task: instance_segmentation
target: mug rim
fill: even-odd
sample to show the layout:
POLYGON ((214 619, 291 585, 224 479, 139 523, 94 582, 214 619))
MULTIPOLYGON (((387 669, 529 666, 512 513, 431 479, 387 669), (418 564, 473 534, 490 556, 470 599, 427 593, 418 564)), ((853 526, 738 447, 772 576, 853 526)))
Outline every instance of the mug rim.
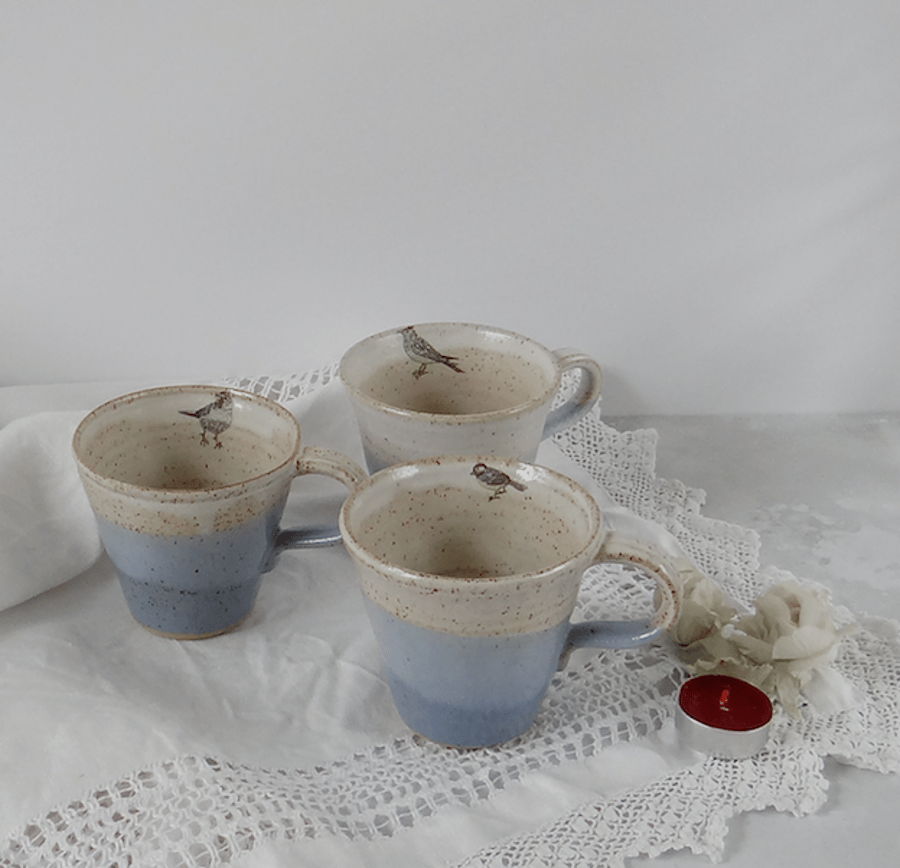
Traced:
POLYGON ((124 496, 161 502, 176 502, 223 499, 282 473, 286 467, 294 462, 302 449, 302 433, 298 421, 287 408, 267 397, 241 389, 219 384, 176 384, 141 389, 120 395, 102 403, 85 415, 76 428, 71 441, 72 449, 79 471, 91 479, 95 484, 124 496), (117 479, 95 469, 88 463, 83 455, 88 425, 116 409, 115 405, 122 403, 134 404, 146 398, 167 394, 213 393, 227 391, 234 396, 271 411, 286 420, 293 423, 296 437, 293 448, 286 459, 268 470, 227 484, 212 487, 171 489, 142 485, 117 479))
MULTIPOLYGON (((555 372, 551 383, 542 393, 523 402, 498 409, 471 413, 436 413, 411 409, 388 403, 372 396, 347 379, 346 372, 348 358, 367 344, 382 340, 392 335, 399 335, 403 327, 395 327, 371 334, 358 341, 345 351, 340 361, 338 371, 341 382, 353 398, 369 405, 384 413, 401 418, 446 422, 451 421, 456 424, 500 419, 540 407, 554 396, 559 389, 562 377, 558 364, 554 364, 555 372)), ((544 345, 530 337, 505 328, 475 323, 455 321, 431 321, 409 324, 414 328, 437 326, 473 329, 478 332, 499 334, 506 338, 524 341, 546 354, 549 359, 556 361, 553 352, 544 345)))
POLYGON ((389 570, 392 580, 408 586, 421 586, 424 582, 443 590, 480 585, 495 588, 508 584, 518 584, 552 576, 571 569, 572 564, 582 559, 592 560, 602 545, 604 524, 602 510, 593 495, 581 484, 560 472, 544 466, 512 458, 476 454, 439 456, 401 463, 380 470, 365 479, 351 491, 341 506, 339 524, 344 543, 361 562, 379 571, 389 570), (349 523, 349 514, 361 497, 388 477, 412 477, 425 470, 443 466, 448 468, 474 465, 481 461, 506 470, 518 467, 527 469, 525 479, 550 479, 557 488, 568 489, 571 494, 581 499, 588 513, 590 531, 584 544, 561 561, 538 570, 495 576, 461 578, 410 569, 394 563, 372 552, 360 542, 349 523))

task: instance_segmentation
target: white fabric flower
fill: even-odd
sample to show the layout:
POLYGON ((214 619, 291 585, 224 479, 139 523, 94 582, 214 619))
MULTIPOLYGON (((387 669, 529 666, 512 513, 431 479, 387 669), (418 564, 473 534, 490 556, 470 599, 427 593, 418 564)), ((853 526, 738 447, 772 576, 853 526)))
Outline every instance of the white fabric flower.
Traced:
POLYGON ((739 617, 715 585, 703 576, 685 582, 683 614, 671 632, 674 641, 693 657, 693 668, 696 672, 727 674, 749 681, 779 700, 789 714, 799 716, 800 697, 806 687, 810 688, 807 698, 826 711, 847 706, 849 696, 841 677, 831 666, 836 657, 840 640, 855 628, 839 629, 835 626, 829 592, 820 586, 788 580, 774 586, 755 599, 756 614, 739 617))
POLYGON ((736 609, 729 605, 719 587, 698 571, 693 570, 683 582, 681 614, 669 633, 676 643, 685 649, 694 648, 701 642, 717 635, 724 625, 733 619, 737 614, 736 609))

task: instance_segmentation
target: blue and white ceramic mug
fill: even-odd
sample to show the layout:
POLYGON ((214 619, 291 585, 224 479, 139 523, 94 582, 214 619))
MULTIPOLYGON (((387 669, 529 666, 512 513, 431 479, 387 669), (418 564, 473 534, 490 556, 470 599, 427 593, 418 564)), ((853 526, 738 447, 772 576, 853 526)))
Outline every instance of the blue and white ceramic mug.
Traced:
POLYGON ((188 385, 143 390, 110 401, 93 410, 78 426, 73 441, 76 464, 98 523, 103 545, 115 565, 129 609, 137 621, 154 632, 177 638, 207 638, 233 629, 252 611, 263 574, 273 567, 278 553, 286 548, 332 544, 341 541, 338 527, 282 530, 279 525, 293 478, 310 473, 330 475, 350 488, 366 477, 365 472, 349 458, 331 450, 303 446, 299 423, 287 409, 271 400, 242 391, 212 386, 188 385))
POLYGON ((356 564, 368 614, 381 651, 392 694, 400 715, 412 729, 439 743, 462 747, 488 746, 510 740, 531 727, 554 673, 564 665, 573 646, 629 648, 657 638, 678 617, 681 597, 677 570, 662 552, 643 541, 605 530, 597 502, 585 489, 561 473, 516 460, 483 456, 437 458, 395 466, 378 472, 351 492, 341 508, 340 525, 346 547, 356 564), (657 580, 656 611, 648 600, 646 620, 570 622, 584 571, 605 560, 641 565, 657 580))
POLYGON ((510 331, 483 325, 449 322, 424 324, 389 330, 367 337, 349 349, 341 360, 340 375, 358 421, 367 464, 371 473, 393 464, 446 454, 488 454, 534 460, 540 442, 577 421, 594 405, 601 392, 602 372, 598 363, 588 355, 572 349, 549 350, 531 339, 510 331), (576 370, 580 374, 572 392, 563 395, 563 373, 576 370))

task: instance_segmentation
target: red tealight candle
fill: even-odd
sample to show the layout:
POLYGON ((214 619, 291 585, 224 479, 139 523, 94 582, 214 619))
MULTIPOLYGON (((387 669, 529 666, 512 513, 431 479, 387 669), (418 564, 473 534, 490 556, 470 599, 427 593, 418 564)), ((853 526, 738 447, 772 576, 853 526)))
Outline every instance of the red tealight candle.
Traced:
POLYGON ((773 712, 771 700, 760 689, 745 681, 731 676, 710 674, 693 678, 682 684, 676 716, 676 726, 683 741, 693 748, 719 757, 738 758, 752 756, 765 746, 773 712))

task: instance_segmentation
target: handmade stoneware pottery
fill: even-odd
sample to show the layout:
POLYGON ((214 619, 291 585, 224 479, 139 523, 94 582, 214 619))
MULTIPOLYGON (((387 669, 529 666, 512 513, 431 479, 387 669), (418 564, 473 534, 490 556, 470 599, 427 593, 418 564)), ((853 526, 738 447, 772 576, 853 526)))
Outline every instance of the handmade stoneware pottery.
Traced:
POLYGON ((73 446, 80 475, 97 520, 103 544, 117 569, 128 606, 136 620, 152 631, 176 638, 206 638, 236 627, 253 608, 263 573, 272 568, 278 553, 285 548, 331 544, 341 540, 338 528, 281 530, 279 524, 293 478, 312 473, 331 475, 351 488, 366 476, 354 461, 332 450, 303 447, 299 424, 289 410, 267 399, 242 391, 213 386, 189 385, 145 390, 117 398, 93 410, 76 429, 73 446))
POLYGON ((534 459, 539 443, 582 417, 598 399, 603 379, 599 364, 590 357, 573 350, 550 351, 529 338, 499 328, 461 323, 430 323, 385 331, 364 339, 346 352, 340 364, 340 374, 358 421, 367 463, 371 472, 398 463, 444 454, 481 454, 534 459), (576 370, 581 373, 571 394, 562 395, 562 373, 576 370))
POLYGON ((574 646, 629 648, 657 638, 676 618, 681 604, 677 571, 664 554, 641 540, 606 531, 598 504, 584 488, 560 473, 517 460, 480 456, 425 459, 381 470, 351 492, 341 508, 340 525, 346 548, 356 563, 365 602, 397 708, 410 728, 440 743, 468 748, 505 742, 530 728, 553 674, 563 666, 574 646), (655 578, 659 590, 655 613, 648 599, 646 620, 570 622, 584 571, 605 560, 637 564, 655 578))

